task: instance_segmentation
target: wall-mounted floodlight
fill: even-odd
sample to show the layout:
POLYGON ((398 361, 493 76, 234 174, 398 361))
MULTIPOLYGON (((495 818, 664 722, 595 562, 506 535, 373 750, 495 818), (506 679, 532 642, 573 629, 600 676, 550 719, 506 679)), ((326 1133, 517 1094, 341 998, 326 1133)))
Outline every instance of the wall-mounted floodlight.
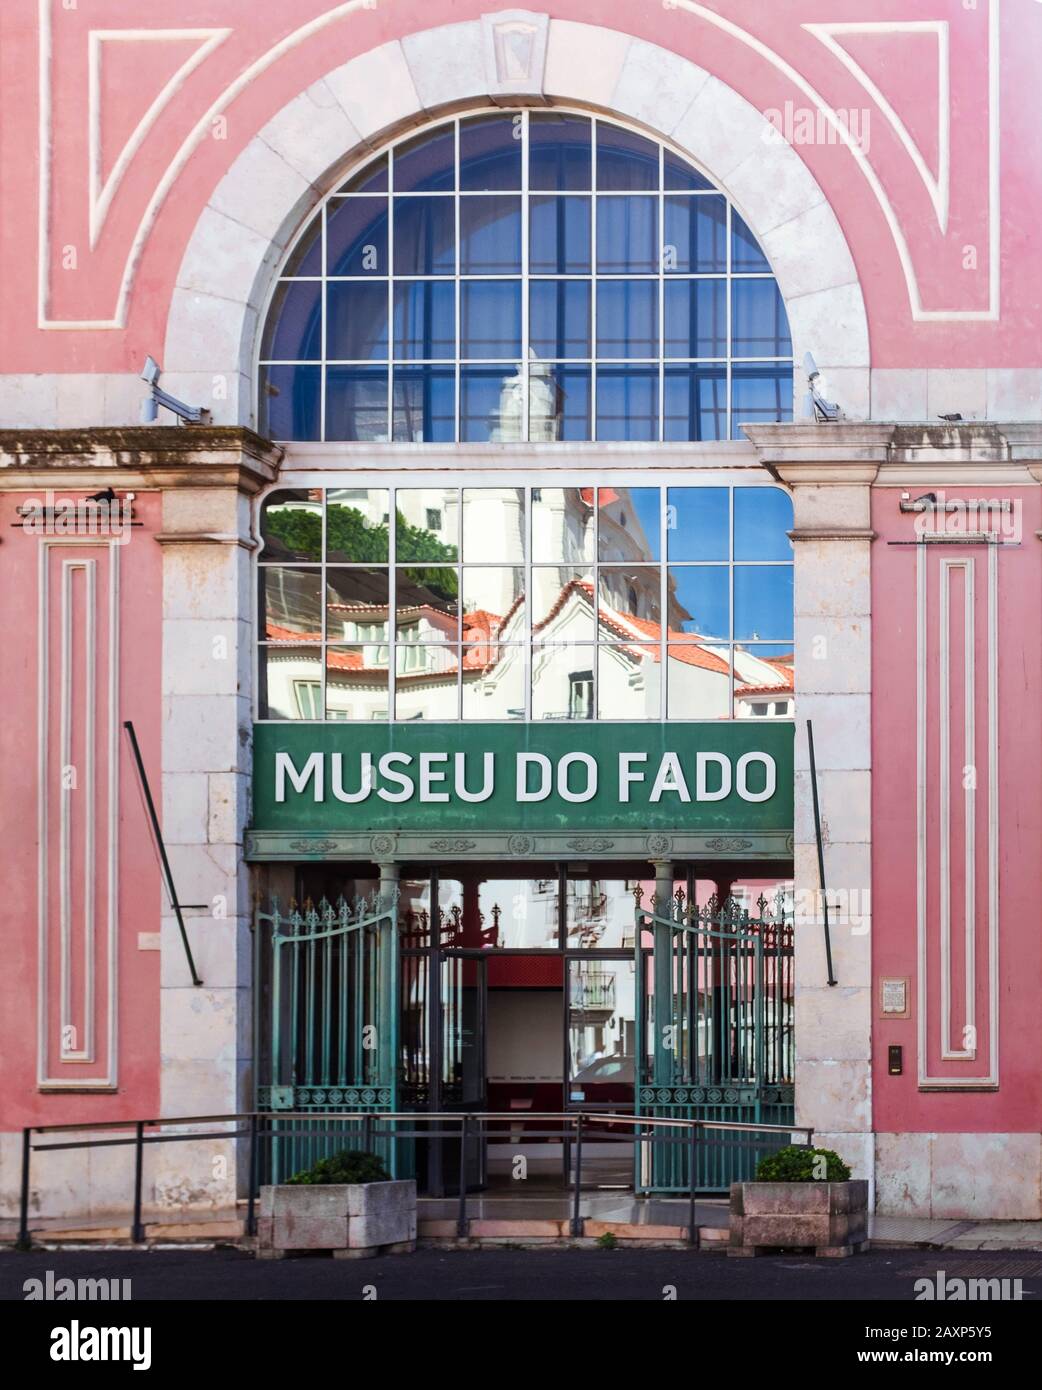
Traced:
POLYGON ((808 390, 804 398, 803 417, 821 422, 838 420, 841 416, 842 412, 838 404, 827 400, 822 393, 825 384, 812 354, 808 351, 804 357, 803 363, 808 382, 808 390))
POLYGON ((150 354, 146 359, 140 378, 150 387, 150 393, 141 403, 141 423, 156 423, 160 405, 171 412, 183 423, 209 423, 211 413, 205 408, 189 406, 161 389, 158 383, 161 373, 161 367, 150 354))

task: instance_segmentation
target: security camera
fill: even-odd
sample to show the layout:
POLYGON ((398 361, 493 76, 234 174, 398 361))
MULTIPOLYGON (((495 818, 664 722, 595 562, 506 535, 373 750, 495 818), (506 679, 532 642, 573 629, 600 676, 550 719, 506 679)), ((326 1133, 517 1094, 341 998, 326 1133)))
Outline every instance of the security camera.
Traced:
POLYGON ((150 388, 150 394, 141 402, 141 423, 155 423, 158 418, 158 412, 160 405, 175 415, 181 423, 209 423, 211 414, 206 408, 190 406, 162 390, 158 384, 161 374, 161 368, 152 355, 147 355, 140 377, 150 388))
POLYGON ((803 364, 808 382, 808 391, 805 396, 803 411, 804 418, 814 419, 821 422, 838 420, 842 413, 839 405, 826 399, 822 393, 825 384, 812 354, 808 351, 804 355, 803 364))

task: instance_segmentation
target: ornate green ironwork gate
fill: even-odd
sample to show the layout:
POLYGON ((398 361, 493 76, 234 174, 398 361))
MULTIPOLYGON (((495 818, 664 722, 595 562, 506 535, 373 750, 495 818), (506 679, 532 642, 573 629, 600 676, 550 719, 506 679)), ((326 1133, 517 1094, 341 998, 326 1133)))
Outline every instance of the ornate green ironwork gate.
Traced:
MULTIPOLYGON (((350 904, 343 899, 281 911, 275 898, 266 912, 258 906, 254 917, 257 1110, 273 1112, 288 1111, 318 1116, 314 1124, 301 1120, 271 1123, 276 1138, 260 1153, 266 1181, 279 1182, 338 1149, 363 1146, 358 1125, 344 1125, 344 1135, 309 1134, 331 1126, 320 1117, 335 1112, 395 1112, 397 1097, 398 973, 397 900, 375 894, 350 904), (297 1133, 278 1137, 280 1126, 297 1133)), ((393 1173, 396 1164, 395 1144, 376 1138, 367 1146, 380 1153, 393 1173)))
MULTIPOLYGON (((793 927, 782 892, 769 904, 762 895, 755 904, 756 917, 736 900, 711 898, 704 906, 686 902, 682 891, 664 902, 653 896, 650 910, 643 909, 638 889, 635 940, 637 987, 637 1038, 636 1113, 651 1117, 780 1124, 794 1123, 793 927)), ((690 1190, 690 1150, 686 1143, 664 1142, 683 1138, 685 1131, 662 1126, 654 1137, 637 1145, 635 1185, 638 1191, 669 1192, 690 1190)), ((732 1182, 752 1178, 757 1157, 754 1136, 728 1136, 725 1130, 696 1145, 696 1190, 725 1191, 732 1182)))

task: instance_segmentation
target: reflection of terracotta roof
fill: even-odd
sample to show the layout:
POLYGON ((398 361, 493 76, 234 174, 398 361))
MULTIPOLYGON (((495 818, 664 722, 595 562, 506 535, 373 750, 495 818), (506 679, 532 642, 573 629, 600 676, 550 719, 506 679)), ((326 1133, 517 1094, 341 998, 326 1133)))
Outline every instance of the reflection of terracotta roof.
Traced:
POLYGON ((302 632, 276 624, 269 620, 266 624, 266 636, 268 640, 282 642, 294 642, 300 644, 312 642, 321 642, 322 638, 321 632, 302 632))
POLYGON ((735 695, 755 697, 781 695, 790 695, 794 693, 794 688, 792 684, 786 685, 764 686, 756 686, 744 685, 735 687, 735 695))

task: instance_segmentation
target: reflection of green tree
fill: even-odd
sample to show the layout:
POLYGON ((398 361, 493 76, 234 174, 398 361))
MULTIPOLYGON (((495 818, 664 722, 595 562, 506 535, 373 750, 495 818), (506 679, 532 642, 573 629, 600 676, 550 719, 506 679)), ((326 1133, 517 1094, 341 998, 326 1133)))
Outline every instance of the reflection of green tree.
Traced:
MULTIPOLYGON (((389 526, 385 523, 371 524, 357 508, 334 504, 326 507, 328 554, 352 563, 386 563, 389 556, 389 526)), ((312 510, 289 507, 282 509, 273 508, 266 514, 265 527, 267 535, 285 546, 288 552, 302 559, 317 561, 321 558, 321 514, 312 510)), ((410 562, 450 563, 457 561, 457 548, 443 543, 424 529, 410 525, 399 510, 397 514, 397 559, 410 562)), ((411 570, 410 579, 419 584, 435 584, 444 592, 457 593, 458 583, 454 571, 420 568, 411 570)))

